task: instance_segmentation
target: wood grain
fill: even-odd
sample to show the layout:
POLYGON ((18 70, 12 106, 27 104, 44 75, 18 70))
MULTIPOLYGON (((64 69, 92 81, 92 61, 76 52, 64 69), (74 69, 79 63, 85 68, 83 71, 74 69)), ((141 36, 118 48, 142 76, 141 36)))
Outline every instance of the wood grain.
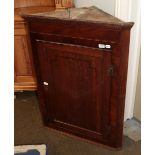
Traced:
POLYGON ((30 55, 30 49, 28 39, 28 33, 26 27, 25 22, 17 22, 15 23, 14 44, 14 69, 15 75, 14 79, 15 83, 14 89, 15 91, 24 90, 36 90, 36 82, 34 74, 33 69, 32 59, 30 55))
POLYGON ((55 6, 55 1, 53 0, 14 0, 14 8, 28 7, 35 6, 55 6))
POLYGON ((74 3, 73 0, 55 0, 55 5, 56 9, 69 8, 70 8, 74 7, 74 3))

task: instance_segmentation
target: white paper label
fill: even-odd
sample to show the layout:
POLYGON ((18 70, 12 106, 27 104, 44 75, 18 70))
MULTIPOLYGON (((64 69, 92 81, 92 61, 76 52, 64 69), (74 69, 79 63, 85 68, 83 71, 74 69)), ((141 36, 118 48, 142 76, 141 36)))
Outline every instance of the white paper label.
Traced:
POLYGON ((106 48, 106 45, 104 44, 98 44, 98 47, 102 49, 102 48, 106 48))
POLYGON ((106 49, 104 48, 110 49, 111 47, 111 45, 99 44, 98 43, 98 47, 101 49, 106 49))
POLYGON ((106 48, 111 48, 111 45, 106 45, 106 48))

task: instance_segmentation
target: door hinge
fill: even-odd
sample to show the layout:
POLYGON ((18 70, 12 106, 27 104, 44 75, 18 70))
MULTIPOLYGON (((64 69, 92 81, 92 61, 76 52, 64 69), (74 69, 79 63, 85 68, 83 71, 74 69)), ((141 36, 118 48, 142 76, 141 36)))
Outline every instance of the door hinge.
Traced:
POLYGON ((113 76, 114 68, 113 70, 113 65, 110 65, 108 69, 108 74, 111 76, 113 76))

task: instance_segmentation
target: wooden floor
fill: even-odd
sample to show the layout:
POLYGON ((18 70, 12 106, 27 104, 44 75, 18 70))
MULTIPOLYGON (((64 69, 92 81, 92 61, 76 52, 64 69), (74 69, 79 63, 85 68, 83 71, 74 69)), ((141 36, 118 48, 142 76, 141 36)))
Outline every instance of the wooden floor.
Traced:
POLYGON ((140 149, 141 145, 141 142, 135 142, 130 139, 126 137, 124 137, 124 144, 122 150, 118 151, 113 151, 105 148, 101 146, 84 141, 78 138, 74 137, 67 136, 58 132, 44 127, 41 120, 36 93, 32 92, 25 92, 21 93, 17 93, 16 95, 15 104, 15 145, 26 144, 40 144, 44 143, 47 144, 48 150, 48 154, 51 155, 140 155, 141 153, 140 149))

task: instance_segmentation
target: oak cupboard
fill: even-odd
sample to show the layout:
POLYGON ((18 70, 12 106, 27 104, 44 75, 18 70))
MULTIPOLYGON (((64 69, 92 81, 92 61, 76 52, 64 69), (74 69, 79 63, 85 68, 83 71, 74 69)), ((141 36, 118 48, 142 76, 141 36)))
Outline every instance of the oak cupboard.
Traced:
POLYGON ((28 90, 36 90, 37 88, 35 74, 33 65, 32 56, 30 45, 29 37, 27 31, 28 33, 27 25, 25 21, 20 15, 22 13, 29 13, 46 12, 51 10, 54 8, 55 4, 54 0, 21 0, 15 0, 14 3, 14 8, 15 6, 14 13, 14 63, 14 89, 15 91, 28 90))
POLYGON ((70 9, 70 11, 54 11, 38 14, 24 14, 22 15, 28 24, 35 67, 36 72, 40 107, 44 124, 46 126, 97 142, 114 148, 118 148, 122 147, 123 126, 124 109, 128 61, 130 30, 133 25, 133 22, 124 22, 102 11, 95 7, 90 7, 88 8, 70 9))
POLYGON ((32 65, 30 57, 30 50, 28 40, 28 38, 26 26, 24 21, 20 21, 15 23, 15 27, 14 46, 15 50, 14 51, 14 59, 15 65, 14 63, 15 71, 15 90, 35 90, 36 88, 36 84, 35 79, 33 75, 32 69, 32 65))

